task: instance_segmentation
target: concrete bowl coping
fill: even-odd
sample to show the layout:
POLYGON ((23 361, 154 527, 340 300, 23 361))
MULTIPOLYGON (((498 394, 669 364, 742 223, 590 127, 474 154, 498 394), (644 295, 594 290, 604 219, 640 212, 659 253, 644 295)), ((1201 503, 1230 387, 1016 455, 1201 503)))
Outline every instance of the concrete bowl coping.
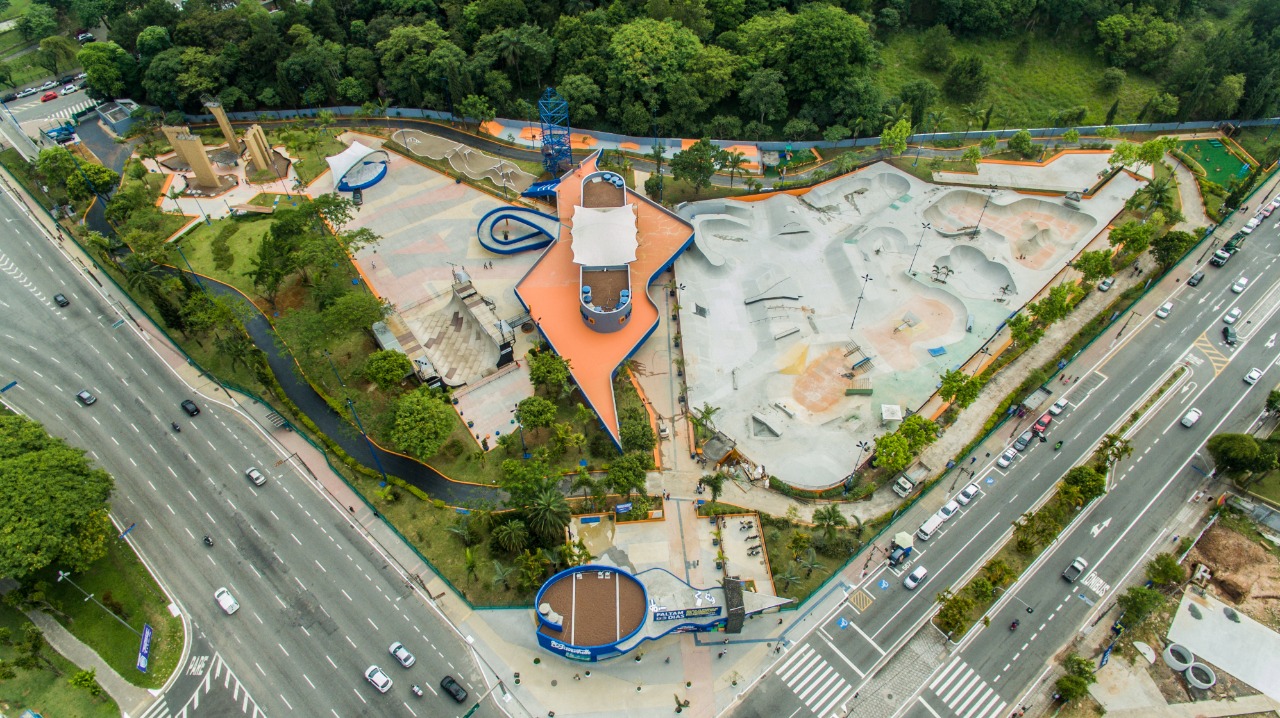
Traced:
POLYGON ((1208 665, 1198 662, 1193 663, 1185 670, 1184 675, 1189 684, 1196 688, 1203 690, 1207 690, 1216 684, 1216 674, 1208 665))
POLYGON ((1193 653, 1186 647, 1176 643, 1172 643, 1163 651, 1163 657, 1166 664, 1176 672, 1181 672, 1186 671, 1195 660, 1193 653))

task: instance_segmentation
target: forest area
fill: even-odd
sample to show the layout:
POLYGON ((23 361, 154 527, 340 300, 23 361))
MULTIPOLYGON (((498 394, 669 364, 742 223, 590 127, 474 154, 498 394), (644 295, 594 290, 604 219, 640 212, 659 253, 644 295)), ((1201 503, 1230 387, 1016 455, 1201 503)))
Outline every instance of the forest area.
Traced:
POLYGON ((633 134, 751 139, 838 139, 879 134, 884 126, 907 117, 917 131, 1259 117, 1276 113, 1280 100, 1280 3, 1263 0, 859 0, 805 3, 774 0, 439 0, 273 0, 236 3, 187 0, 180 9, 167 0, 56 0, 47 6, 37 2, 27 12, 53 10, 68 22, 109 27, 109 42, 91 42, 77 53, 95 98, 128 97, 169 110, 199 111, 201 97, 216 97, 231 111, 354 105, 385 113, 387 107, 447 109, 474 119, 536 117, 536 99, 551 84, 570 101, 573 126, 633 134))

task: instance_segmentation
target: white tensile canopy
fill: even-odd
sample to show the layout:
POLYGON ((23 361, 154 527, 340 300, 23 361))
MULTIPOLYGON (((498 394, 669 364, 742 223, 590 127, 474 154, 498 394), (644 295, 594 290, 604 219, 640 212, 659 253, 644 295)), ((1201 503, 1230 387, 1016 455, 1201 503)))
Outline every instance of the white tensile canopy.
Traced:
POLYGON ((350 146, 340 154, 326 158, 333 177, 335 186, 358 164, 369 155, 380 151, 357 142, 353 142, 350 146))
POLYGON ((572 246, 575 263, 586 266, 608 266, 628 264, 636 259, 637 239, 636 216, 633 205, 628 204, 621 207, 601 208, 589 208, 576 205, 572 218, 572 246))

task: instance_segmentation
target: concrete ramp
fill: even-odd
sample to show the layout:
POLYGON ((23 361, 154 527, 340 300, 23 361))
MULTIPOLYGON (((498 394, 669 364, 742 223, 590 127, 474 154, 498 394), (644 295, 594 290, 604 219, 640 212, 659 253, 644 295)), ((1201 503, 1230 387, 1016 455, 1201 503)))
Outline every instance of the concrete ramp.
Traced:
POLYGON ((558 217, 522 207, 500 207, 483 216, 477 226, 477 236, 480 243, 485 249, 496 254, 507 255, 542 249, 552 243, 558 235, 560 226, 558 217))

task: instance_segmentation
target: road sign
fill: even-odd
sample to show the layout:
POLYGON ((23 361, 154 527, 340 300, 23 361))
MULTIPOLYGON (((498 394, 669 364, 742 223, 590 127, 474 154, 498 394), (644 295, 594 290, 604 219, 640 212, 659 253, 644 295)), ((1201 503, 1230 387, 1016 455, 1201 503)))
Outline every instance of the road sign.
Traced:
POLYGON ((0 389, 0 393, 5 392, 17 385, 18 382, 16 381, 12 381, 0 389))
POLYGON ((1109 658, 1112 652, 1113 646, 1114 644, 1109 645, 1102 655, 1100 661, 1099 665, 1099 669, 1105 666, 1109 662, 1109 658))
POLYGON ((141 641, 136 666, 139 671, 146 673, 148 667, 150 646, 153 631, 150 625, 144 623, 144 629, 141 636, 141 641))

